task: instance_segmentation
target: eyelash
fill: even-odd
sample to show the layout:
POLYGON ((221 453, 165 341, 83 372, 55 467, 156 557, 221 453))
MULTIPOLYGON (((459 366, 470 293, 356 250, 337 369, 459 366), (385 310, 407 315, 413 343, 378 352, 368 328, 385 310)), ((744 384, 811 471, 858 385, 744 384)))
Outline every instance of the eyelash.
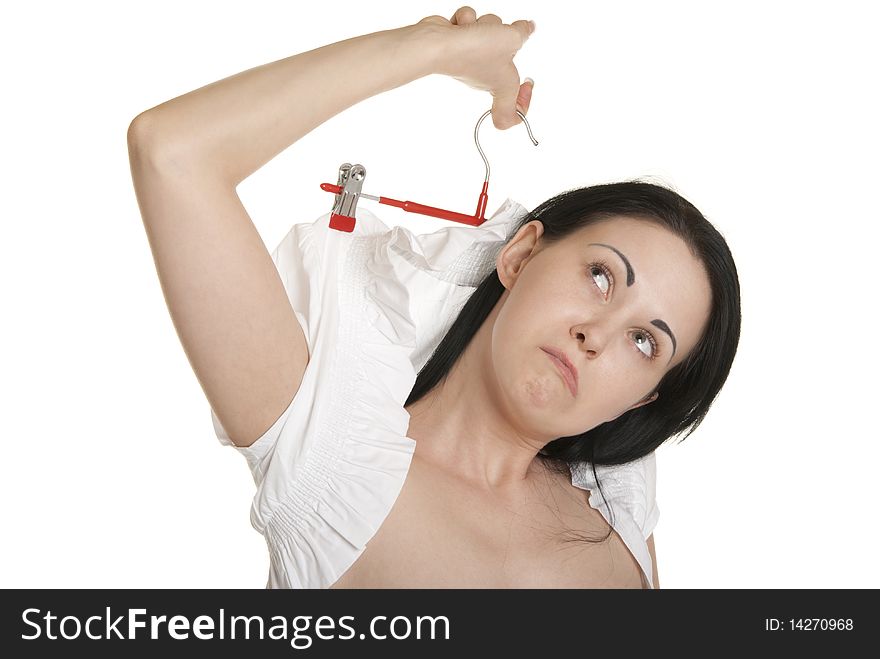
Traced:
MULTIPOLYGON (((592 271, 593 267, 597 267, 601 269, 604 275, 607 279, 609 283, 609 291, 613 290, 614 282, 614 277, 607 263, 603 261, 596 261, 587 265, 587 273, 589 278, 594 284, 592 271)), ((643 359, 650 361, 656 360, 660 355, 660 348, 655 338, 651 332, 642 329, 636 331, 643 333, 648 339, 652 347, 652 352, 651 356, 645 355, 645 353, 638 348, 635 349, 643 359)), ((596 287, 600 294, 603 294, 597 284, 596 287)))

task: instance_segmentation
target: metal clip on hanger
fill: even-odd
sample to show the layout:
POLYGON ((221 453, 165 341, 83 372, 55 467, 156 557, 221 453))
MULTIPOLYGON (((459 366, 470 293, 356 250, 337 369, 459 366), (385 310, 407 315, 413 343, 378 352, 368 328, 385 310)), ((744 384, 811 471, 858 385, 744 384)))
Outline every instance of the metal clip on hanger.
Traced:
MULTIPOLYGON (((345 232, 353 232, 355 225, 356 208, 359 198, 363 197, 402 209, 406 211, 450 220, 473 226, 480 226, 485 220, 484 216, 488 198, 487 192, 490 173, 489 163, 479 143, 478 132, 482 121, 491 114, 491 108, 481 116, 475 127, 474 138, 477 148, 485 163, 486 172, 476 211, 473 216, 424 205, 409 201, 401 201, 387 197, 370 195, 362 192, 363 183, 366 173, 365 167, 360 164, 345 163, 340 166, 337 184, 320 183, 321 190, 336 193, 330 219, 330 228, 345 232)), ((538 145, 524 114, 517 110, 534 145, 538 145)))

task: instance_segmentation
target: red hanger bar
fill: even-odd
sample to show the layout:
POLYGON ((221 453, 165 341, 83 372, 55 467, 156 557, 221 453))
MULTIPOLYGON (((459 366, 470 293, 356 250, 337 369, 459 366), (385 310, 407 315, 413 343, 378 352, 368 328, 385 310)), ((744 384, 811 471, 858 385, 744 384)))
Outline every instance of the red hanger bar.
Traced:
MULTIPOLYGON (((479 196, 476 212, 473 216, 425 205, 410 201, 401 201, 389 197, 369 195, 361 192, 360 196, 372 199, 380 203, 400 208, 406 211, 450 220, 473 226, 480 226, 485 220, 484 216, 488 201, 487 191, 488 187, 488 181, 484 181, 482 190, 479 196)), ((337 194, 342 193, 342 187, 331 183, 321 183, 320 186, 323 190, 337 194)))

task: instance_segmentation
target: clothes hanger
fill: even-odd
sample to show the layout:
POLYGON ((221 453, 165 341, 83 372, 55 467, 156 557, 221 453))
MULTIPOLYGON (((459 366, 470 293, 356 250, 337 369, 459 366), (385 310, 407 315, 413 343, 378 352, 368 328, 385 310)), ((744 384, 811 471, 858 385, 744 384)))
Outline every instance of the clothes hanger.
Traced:
MULTIPOLYGON (((476 211, 473 216, 425 205, 410 201, 401 201, 388 197, 366 194, 361 191, 366 173, 364 165, 345 163, 340 166, 337 184, 320 183, 321 190, 336 193, 330 219, 330 228, 345 232, 353 232, 355 225, 355 213, 358 200, 362 197, 400 208, 406 211, 450 220, 473 226, 480 226, 485 220, 484 215, 488 199, 487 193, 490 173, 489 163, 480 145, 478 136, 481 123, 491 112, 491 108, 481 116, 476 125, 474 132, 474 138, 477 148, 485 163, 486 172, 476 211)), ((523 122, 534 145, 538 145, 524 114, 516 109, 523 122)))

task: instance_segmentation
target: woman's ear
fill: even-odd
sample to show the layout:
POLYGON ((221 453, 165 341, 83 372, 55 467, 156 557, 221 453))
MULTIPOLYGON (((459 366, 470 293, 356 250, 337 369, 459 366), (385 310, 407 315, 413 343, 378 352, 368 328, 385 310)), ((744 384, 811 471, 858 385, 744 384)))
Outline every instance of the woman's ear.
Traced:
POLYGON ((640 405, 646 404, 654 401, 658 399, 659 397, 659 392, 655 391, 641 402, 640 405))
POLYGON ((509 290, 522 270, 522 263, 542 249, 539 244, 544 230, 543 224, 538 220, 533 220, 522 226, 516 233, 502 248, 496 256, 496 271, 503 286, 509 290))
POLYGON ((635 409, 642 406, 652 402, 656 400, 659 396, 659 392, 655 392, 641 401, 632 406, 630 409, 635 409))
POLYGON ((650 403, 657 399, 659 397, 659 393, 655 391, 654 393, 646 397, 640 401, 636 403, 616 416, 607 421, 612 421, 617 418, 624 413, 650 403))

